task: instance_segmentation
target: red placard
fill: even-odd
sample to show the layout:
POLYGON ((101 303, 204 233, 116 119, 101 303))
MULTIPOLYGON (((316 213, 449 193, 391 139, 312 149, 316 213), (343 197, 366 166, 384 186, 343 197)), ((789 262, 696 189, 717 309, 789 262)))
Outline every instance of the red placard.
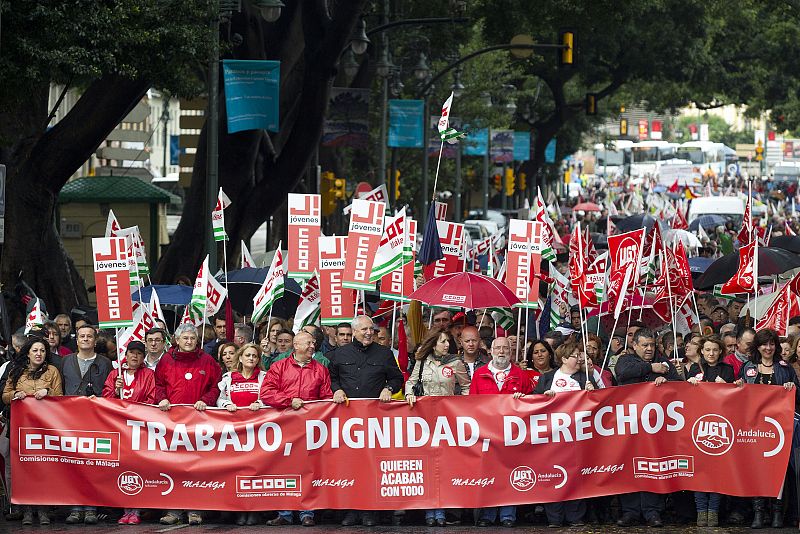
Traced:
POLYGON ((588 392, 558 393, 551 399, 540 394, 517 400, 510 395, 487 395, 478 402, 470 397, 422 397, 412 410, 403 402, 380 403, 376 400, 351 400, 348 407, 327 401, 306 404, 301 410, 226 411, 218 408, 199 412, 188 406, 175 406, 169 411, 119 400, 64 397, 29 398, 15 402, 10 434, 14 504, 81 505, 169 509, 262 510, 468 508, 561 501, 640 491, 664 493, 684 490, 714 492, 735 496, 776 496, 782 486, 791 447, 794 393, 781 387, 704 383, 698 386, 672 381, 658 387, 647 383, 588 392))
POLYGON ((345 264, 345 252, 346 236, 334 237, 323 236, 319 240, 319 271, 321 304, 321 325, 336 325, 342 322, 349 322, 355 317, 355 291, 342 287, 342 281, 345 264))
POLYGON ((514 292, 521 302, 517 307, 538 308, 539 288, 539 278, 541 257, 543 222, 511 219, 509 223, 509 239, 506 260, 507 269, 505 280, 505 285, 514 292))
POLYGON ((310 279, 317 266, 319 254, 318 243, 321 232, 321 196, 314 194, 288 194, 288 219, 287 223, 288 241, 287 276, 297 279, 310 279))
POLYGON ((128 247, 125 237, 92 238, 93 258, 97 301, 98 323, 101 328, 114 328, 131 326, 133 322, 131 299, 129 262, 131 258, 132 249, 128 247))
POLYGON ((463 248, 463 239, 464 227, 462 224, 439 220, 436 221, 443 254, 443 258, 431 264, 424 266, 423 273, 425 280, 429 281, 437 277, 462 271, 464 264, 466 254, 463 248))
POLYGON ((383 232, 384 217, 386 204, 379 202, 357 199, 352 202, 349 231, 347 238, 346 252, 346 263, 342 283, 343 287, 354 289, 375 289, 375 284, 369 282, 373 261, 379 245, 383 232))
POLYGON ((416 257, 415 245, 417 222, 412 219, 406 219, 406 230, 407 230, 404 255, 404 264, 401 269, 397 269, 383 276, 380 282, 380 298, 398 302, 411 302, 406 296, 415 290, 414 281, 414 264, 416 257))

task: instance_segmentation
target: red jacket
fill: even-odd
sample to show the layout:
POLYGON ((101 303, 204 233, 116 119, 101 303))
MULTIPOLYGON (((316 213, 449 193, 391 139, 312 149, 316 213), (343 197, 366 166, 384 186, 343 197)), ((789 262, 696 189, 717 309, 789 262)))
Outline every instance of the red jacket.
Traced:
POLYGON ((285 408, 290 406, 293 398, 299 398, 305 401, 328 399, 333 398, 330 375, 328 369, 313 359, 304 366, 300 366, 292 356, 271 364, 261 388, 260 397, 264 404, 277 408, 285 408))
POLYGON ((477 369, 473 375, 470 388, 470 395, 481 394, 512 394, 518 392, 526 394, 531 393, 531 380, 522 369, 512 364, 508 370, 508 375, 499 391, 494 378, 488 364, 477 369))
POLYGON ((102 396, 108 398, 118 398, 135 402, 154 404, 156 395, 155 376, 154 372, 143 366, 135 371, 133 381, 128 385, 124 386, 119 395, 115 386, 116 380, 120 373, 120 369, 113 369, 110 373, 103 388, 102 396))
POLYGON ((172 404, 193 404, 200 400, 211 406, 215 406, 219 395, 218 384, 221 378, 221 369, 219 364, 209 355, 198 349, 189 353, 179 351, 177 347, 172 347, 160 360, 155 371, 155 404, 165 399, 172 404))

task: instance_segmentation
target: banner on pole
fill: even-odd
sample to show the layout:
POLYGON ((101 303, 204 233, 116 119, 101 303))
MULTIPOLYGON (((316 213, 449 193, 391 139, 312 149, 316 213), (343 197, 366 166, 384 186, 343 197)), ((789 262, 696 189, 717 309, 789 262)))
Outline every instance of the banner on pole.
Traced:
POLYGON ((531 144, 531 132, 516 131, 514 132, 513 147, 513 159, 516 161, 526 161, 530 160, 531 144))
POLYGON ((280 62, 263 60, 222 60, 228 133, 233 133, 246 130, 258 130, 263 129, 275 132, 279 131, 278 127, 279 119, 280 62))
POLYGON ((514 293, 521 303, 515 307, 538 308, 539 290, 539 279, 542 245, 543 226, 542 222, 512 219, 509 222, 509 231, 508 250, 506 258, 506 274, 505 283, 514 293))
POLYGON ((92 238, 93 259, 96 290, 98 321, 100 328, 112 328, 127 327, 133 325, 133 317, 131 299, 129 262, 130 258, 130 251, 126 237, 105 237, 103 238, 92 238))
POLYGON ((514 149, 515 133, 513 130, 497 129, 492 129, 491 133, 490 152, 491 158, 494 163, 509 163, 513 161, 514 157, 514 149))
POLYGON ((370 281, 373 261, 382 237, 386 203, 356 199, 352 204, 346 250, 346 262, 342 280, 342 287, 352 289, 375 289, 375 283, 370 281))
POLYGON ((464 140, 464 149, 463 154, 466 156, 484 156, 488 154, 489 146, 489 130, 486 128, 470 131, 464 140))
POLYGON ((343 273, 345 268, 345 250, 347 237, 341 236, 321 236, 319 242, 319 274, 321 297, 321 324, 334 326, 342 322, 350 322, 354 317, 355 293, 353 289, 344 288, 342 284, 343 273))
POLYGON ((380 298, 397 302, 411 302, 407 296, 416 289, 414 272, 416 255, 415 245, 417 222, 412 219, 406 218, 406 238, 404 243, 403 262, 403 266, 383 276, 380 282, 380 298))
POLYGON ((464 225, 447 221, 437 220, 436 222, 443 254, 442 258, 428 265, 424 266, 423 271, 425 280, 429 281, 437 277, 447 274, 455 273, 463 270, 463 264, 466 255, 463 249, 464 231, 464 225))
POLYGON ((288 198, 288 219, 287 223, 288 243, 287 277, 298 279, 309 279, 317 268, 319 254, 318 244, 321 233, 321 196, 316 194, 299 194, 289 193, 288 198))
POLYGON ((392 148, 423 148, 424 104, 423 100, 409 100, 391 99, 388 101, 389 111, 388 146, 392 148))
POLYGON ((685 490, 722 493, 733 496, 776 496, 782 487, 791 448, 794 393, 781 388, 705 383, 698 387, 672 381, 656 388, 650 383, 583 392, 558 393, 553 399, 540 394, 517 400, 510 395, 487 395, 477 402, 471 397, 422 397, 411 410, 405 402, 380 403, 375 400, 351 400, 348 408, 328 402, 310 402, 300 411, 210 409, 199 413, 190 406, 175 406, 166 413, 153 406, 106 398, 54 397, 16 401, 10 429, 13 502, 20 505, 78 505, 167 509, 260 510, 477 508, 519 504, 557 502, 639 491, 666 493, 685 490), (741 477, 742 465, 760 466, 741 477))

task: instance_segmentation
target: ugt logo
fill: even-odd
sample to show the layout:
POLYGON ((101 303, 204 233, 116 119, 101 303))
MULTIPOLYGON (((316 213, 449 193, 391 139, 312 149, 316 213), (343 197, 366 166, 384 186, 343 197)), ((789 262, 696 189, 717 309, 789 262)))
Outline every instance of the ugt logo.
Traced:
POLYGON ((725 418, 716 414, 708 414, 699 418, 694 424, 692 428, 692 438, 695 445, 700 451, 706 454, 714 456, 719 456, 725 454, 733 446, 734 429, 731 423, 725 418))

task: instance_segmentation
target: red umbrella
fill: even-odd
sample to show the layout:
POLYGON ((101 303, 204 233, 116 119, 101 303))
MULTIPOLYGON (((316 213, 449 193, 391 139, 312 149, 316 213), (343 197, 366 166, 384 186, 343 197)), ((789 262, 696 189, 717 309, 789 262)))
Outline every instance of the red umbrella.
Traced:
POLYGON ((460 307, 472 309, 491 307, 510 307, 521 302, 508 287, 492 278, 471 272, 461 272, 447 275, 436 278, 425 284, 411 294, 410 298, 432 306, 453 307, 460 307))
POLYGON ((572 208, 573 211, 596 212, 602 211, 599 205, 591 202, 583 202, 576 205, 572 208))

